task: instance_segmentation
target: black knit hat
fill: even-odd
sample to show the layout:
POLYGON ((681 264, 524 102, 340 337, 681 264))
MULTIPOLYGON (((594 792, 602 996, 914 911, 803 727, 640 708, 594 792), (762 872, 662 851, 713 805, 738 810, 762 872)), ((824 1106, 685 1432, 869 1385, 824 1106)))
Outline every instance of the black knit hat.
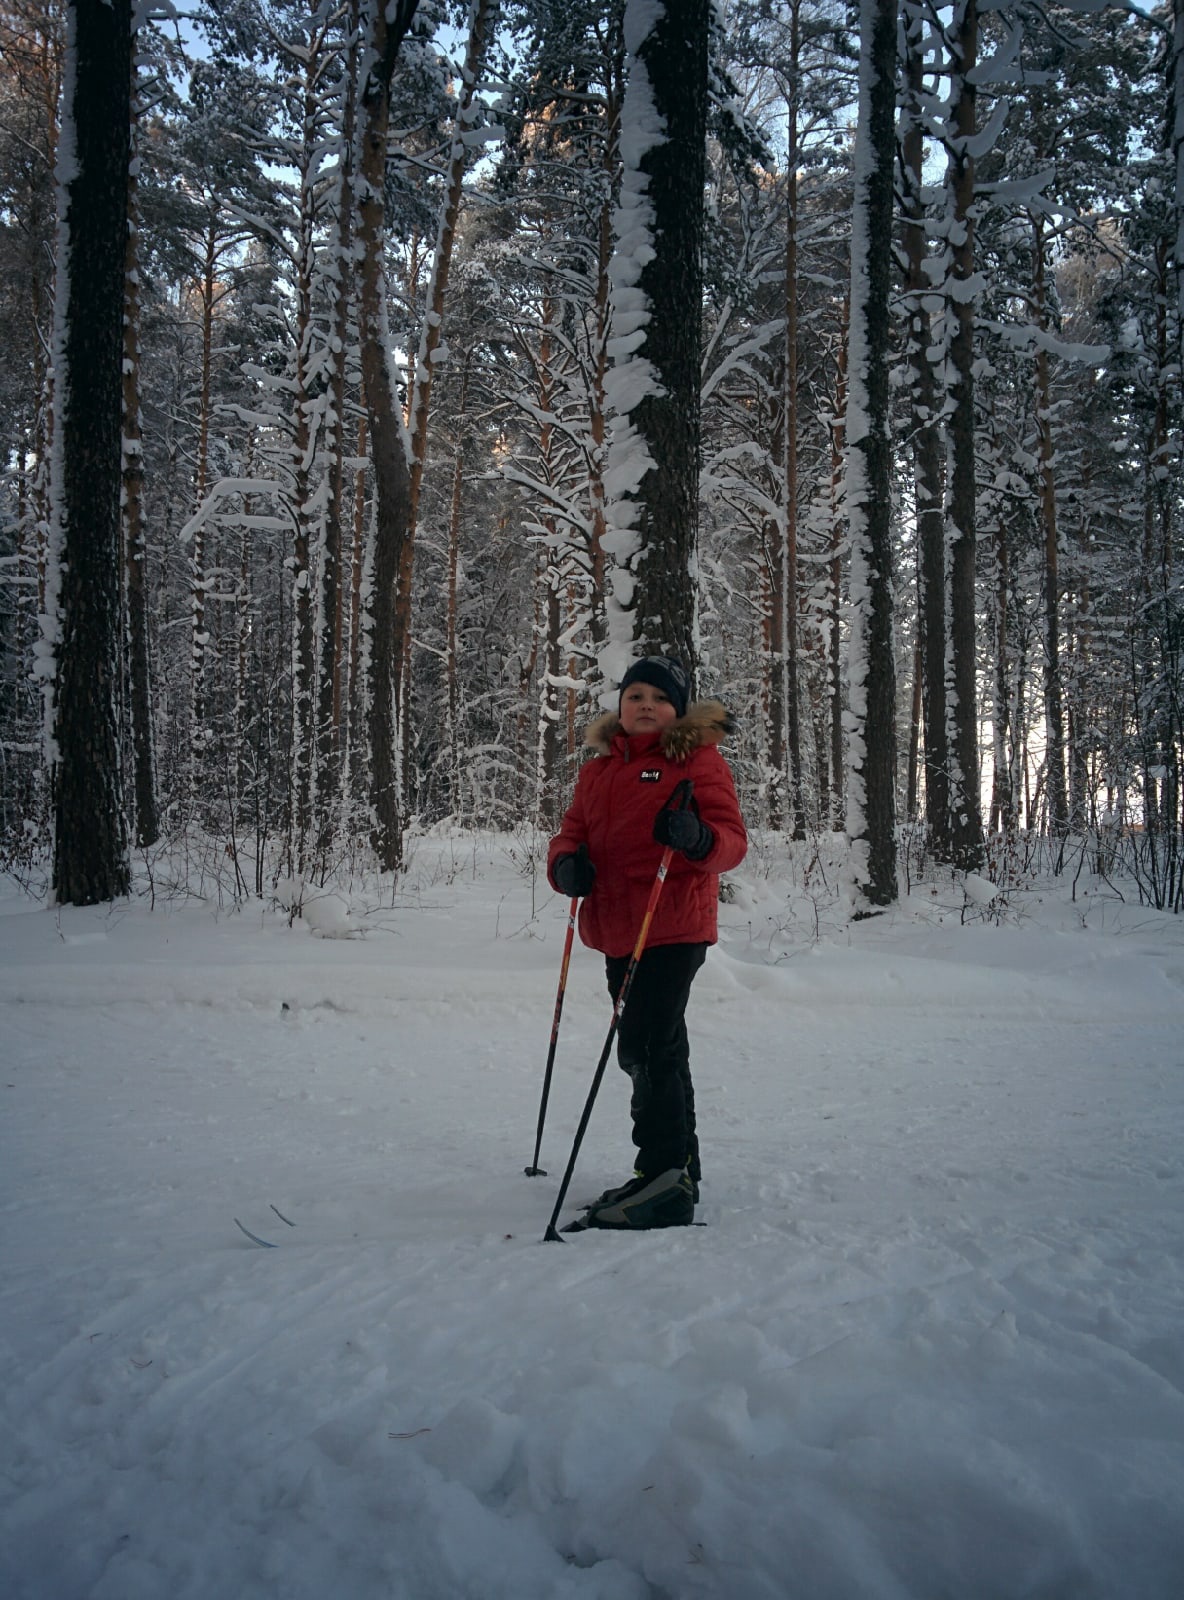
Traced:
POLYGON ((646 683, 661 690, 673 704, 679 719, 686 714, 690 688, 690 679, 686 668, 678 659, 659 656, 648 656, 635 662, 629 667, 621 681, 619 693, 621 697, 630 685, 637 682, 646 683))

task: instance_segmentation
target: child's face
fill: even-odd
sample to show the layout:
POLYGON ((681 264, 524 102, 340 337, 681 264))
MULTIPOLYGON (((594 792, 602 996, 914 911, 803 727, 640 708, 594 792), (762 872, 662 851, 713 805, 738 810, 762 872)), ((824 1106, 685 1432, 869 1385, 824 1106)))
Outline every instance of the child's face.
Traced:
POLYGON ((623 731, 628 736, 657 732, 669 725, 677 718, 676 707, 661 689, 644 682, 636 682, 627 688, 621 700, 620 709, 620 720, 623 731))

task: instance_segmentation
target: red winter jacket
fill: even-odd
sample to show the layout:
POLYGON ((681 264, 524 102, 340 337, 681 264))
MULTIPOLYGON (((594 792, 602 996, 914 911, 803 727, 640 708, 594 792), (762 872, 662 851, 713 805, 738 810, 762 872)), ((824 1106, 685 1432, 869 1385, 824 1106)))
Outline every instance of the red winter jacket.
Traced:
POLYGON ((719 873, 738 866, 746 854, 747 838, 729 767, 715 747, 729 728, 727 713, 717 701, 694 704, 685 716, 654 735, 625 736, 614 713, 600 718, 589 728, 586 742, 600 753, 581 768, 573 799, 548 853, 549 878, 556 859, 586 844, 597 875, 593 890, 581 903, 579 929, 583 943, 612 957, 632 954, 664 849, 652 837, 655 819, 684 778, 693 781, 692 808, 716 836, 708 856, 694 863, 675 850, 646 945, 716 942, 719 873))

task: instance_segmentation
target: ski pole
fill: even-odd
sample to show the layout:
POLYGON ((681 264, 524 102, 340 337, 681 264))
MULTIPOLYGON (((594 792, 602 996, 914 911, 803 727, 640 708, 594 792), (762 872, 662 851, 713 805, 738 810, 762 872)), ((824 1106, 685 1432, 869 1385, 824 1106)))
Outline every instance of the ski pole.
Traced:
MULTIPOLYGON (((550 1220, 543 1241, 564 1242, 556 1226, 574 1170, 576 1161, 636 971, 645 947, 653 919, 673 855, 673 847, 667 845, 663 852, 636 942, 615 1003, 610 1026, 577 1129, 571 1153, 550 1220)), ((691 780, 684 780, 676 789, 674 798, 679 797, 679 809, 685 809, 689 804, 693 788, 691 780)))
POLYGON ((563 957, 542 1090, 533 1160, 524 1170, 526 1176, 547 1176, 546 1170, 539 1167, 538 1163, 562 1013, 577 916, 579 897, 573 897, 570 903, 563 957))

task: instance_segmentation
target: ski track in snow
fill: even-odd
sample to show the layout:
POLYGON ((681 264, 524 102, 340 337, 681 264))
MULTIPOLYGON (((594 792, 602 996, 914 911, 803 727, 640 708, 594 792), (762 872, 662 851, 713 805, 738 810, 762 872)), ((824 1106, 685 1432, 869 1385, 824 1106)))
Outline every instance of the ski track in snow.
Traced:
MULTIPOLYGON (((521 876, 494 857, 472 876, 374 914, 365 940, 317 940, 275 916, 214 917, 205 908, 51 913, 1 906, 0 1340, 0 1594, 12 1600, 207 1600, 212 1596, 424 1600, 881 1600, 1174 1600, 1184 1589, 1184 928, 1134 909, 1083 931, 1059 913, 1000 928, 898 915, 814 948, 759 927, 760 885, 731 919, 692 996, 691 1025, 705 1166, 701 1229, 540 1242, 609 1019, 597 957, 575 955, 541 1160, 551 1176, 527 1180, 566 908, 545 896, 534 924, 521 876), (234 1228, 233 1217, 280 1248, 260 1250, 234 1228)), ((564 1213, 627 1170, 627 1095, 614 1067, 606 1076, 564 1213)))

